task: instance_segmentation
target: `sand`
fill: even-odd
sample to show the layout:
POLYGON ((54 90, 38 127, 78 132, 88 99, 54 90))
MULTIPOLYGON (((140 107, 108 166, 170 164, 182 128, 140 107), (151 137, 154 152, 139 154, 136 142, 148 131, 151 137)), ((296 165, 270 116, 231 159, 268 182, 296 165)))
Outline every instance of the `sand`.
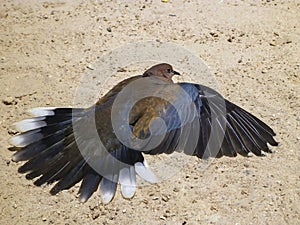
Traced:
MULTIPOLYGON (((299 161, 300 139, 300 114, 299 41, 300 1, 295 1, 171 1, 164 3, 158 0, 152 1, 92 1, 88 2, 68 1, 13 1, 7 0, 0 3, 0 142, 1 149, 0 160, 0 224, 300 224, 300 165, 299 161), (275 130, 280 146, 272 148, 275 152, 264 157, 241 157, 231 158, 225 157, 215 160, 204 171, 198 168, 204 162, 196 158, 191 158, 186 166, 169 179, 156 184, 139 187, 132 200, 123 199, 119 191, 112 202, 102 206, 99 195, 95 194, 84 204, 80 203, 77 197, 78 185, 55 196, 49 194, 50 186, 37 187, 22 174, 17 174, 17 169, 22 163, 11 162, 12 152, 8 151, 9 144, 8 140, 16 131, 12 124, 29 116, 27 109, 40 106, 73 106, 74 96, 82 78, 94 64, 115 48, 139 41, 151 41, 173 43, 186 49, 204 61, 215 78, 222 94, 227 98, 258 116, 275 130)), ((99 84, 99 95, 103 94, 118 81, 144 71, 147 65, 138 62, 121 70, 99 84)), ((198 76, 194 77, 193 82, 202 82, 204 74, 194 71, 198 76)), ((183 80, 188 77, 188 68, 174 68, 183 73, 183 80)), ((98 95, 89 101, 82 102, 82 106, 89 105, 96 101, 98 95)))

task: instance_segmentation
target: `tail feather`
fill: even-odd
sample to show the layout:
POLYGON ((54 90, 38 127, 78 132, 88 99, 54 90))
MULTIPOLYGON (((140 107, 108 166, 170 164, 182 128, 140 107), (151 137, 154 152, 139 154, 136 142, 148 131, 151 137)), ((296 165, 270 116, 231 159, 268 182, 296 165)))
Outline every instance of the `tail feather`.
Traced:
POLYGON ((79 197, 81 202, 86 202, 97 189, 102 178, 102 176, 101 176, 94 171, 92 169, 91 172, 84 176, 79 190, 79 197))
POLYGON ((33 108, 28 111, 35 117, 52 116, 59 116, 63 115, 64 116, 75 117, 79 117, 83 115, 85 111, 85 109, 81 108, 67 108, 49 107, 36 107, 38 108, 33 108))
MULTIPOLYGON (((55 133, 51 135, 46 136, 46 137, 34 140, 33 139, 31 143, 26 146, 20 151, 16 152, 13 156, 13 160, 17 162, 20 161, 28 160, 34 157, 39 157, 40 154, 47 153, 51 152, 53 148, 55 148, 59 143, 63 141, 64 137, 64 130, 55 133)), ((28 138, 32 138, 31 136, 28 138)))
POLYGON ((132 198, 135 192, 136 188, 136 178, 135 173, 134 166, 129 166, 121 169, 119 173, 119 180, 121 187, 121 191, 124 198, 132 198))
POLYGON ((103 203, 106 204, 110 202, 113 198, 115 195, 115 194, 117 187, 117 183, 113 181, 116 180, 118 180, 118 174, 114 174, 107 178, 103 177, 100 183, 100 195, 103 203))
POLYGON ((77 183, 83 178, 84 174, 87 164, 85 160, 83 158, 82 160, 72 167, 68 173, 60 179, 50 191, 51 194, 54 195, 61 191, 65 189, 68 189, 77 183))
MULTIPOLYGON (((30 154, 31 154, 29 158, 28 155, 28 153, 29 152, 24 152, 25 155, 27 153, 27 157, 26 158, 29 159, 26 163, 19 168, 18 172, 23 173, 25 173, 35 169, 38 170, 45 166, 44 162, 48 162, 56 155, 57 155, 64 146, 64 142, 65 141, 61 140, 56 143, 55 143, 45 150, 39 153, 40 154, 36 153, 34 156, 35 152, 31 151, 30 154)), ((22 159, 25 160, 25 157, 23 156, 22 155, 22 159)), ((17 158, 21 158, 20 156, 17 156, 17 158)))
POLYGON ((15 146, 18 147, 24 147, 30 144, 40 140, 44 137, 43 136, 40 132, 40 129, 34 129, 36 130, 31 130, 20 134, 15 136, 10 139, 10 143, 15 146))
POLYGON ((80 163, 83 159, 78 150, 75 142, 65 147, 63 152, 61 151, 48 161, 44 162, 44 163, 43 167, 35 169, 42 172, 37 184, 50 183, 52 183, 56 181, 61 179, 68 174, 71 169, 80 163))
POLYGON ((22 120, 22 121, 14 123, 14 125, 18 131, 23 132, 29 131, 31 130, 35 130, 39 128, 44 127, 48 124, 44 121, 46 117, 34 117, 36 118, 22 120))
POLYGON ((17 128, 21 133, 10 140, 14 146, 9 149, 16 152, 13 156, 13 161, 27 161, 17 170, 21 173, 26 173, 26 179, 35 179, 34 184, 38 186, 45 184, 51 184, 56 182, 50 192, 52 194, 56 194, 61 191, 69 188, 78 182, 82 181, 79 191, 79 197, 82 202, 87 201, 100 185, 100 194, 105 204, 111 201, 115 194, 117 187, 117 183, 120 182, 122 195, 126 198, 130 198, 134 195, 136 188, 136 173, 141 175, 141 177, 152 182, 155 178, 145 162, 141 152, 129 149, 124 146, 111 152, 112 160, 108 160, 104 157, 96 155, 92 140, 87 140, 83 137, 75 140, 72 121, 81 121, 83 125, 88 121, 88 117, 92 115, 88 110, 67 108, 36 108, 29 111, 37 117, 24 120, 15 124, 17 128), (98 166, 105 174, 100 174, 87 163, 90 161, 99 162, 98 166), (78 142, 83 142, 81 146, 85 146, 87 155, 83 156, 78 148, 78 142), (122 162, 121 164, 116 162, 122 162))

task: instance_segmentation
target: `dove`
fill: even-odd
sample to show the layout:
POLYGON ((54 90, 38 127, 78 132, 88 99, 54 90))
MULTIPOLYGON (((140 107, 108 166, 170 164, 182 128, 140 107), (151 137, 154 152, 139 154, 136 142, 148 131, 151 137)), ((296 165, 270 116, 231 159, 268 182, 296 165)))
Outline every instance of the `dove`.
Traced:
POLYGON ((117 84, 94 104, 88 108, 39 107, 29 110, 34 117, 15 123, 16 128, 20 133, 9 139, 12 146, 8 149, 15 152, 11 159, 16 162, 25 161, 19 168, 18 172, 25 173, 27 179, 34 179, 34 185, 53 184, 50 194, 54 195, 81 182, 78 194, 81 202, 85 202, 98 190, 104 204, 111 202, 114 197, 119 183, 123 198, 129 199, 134 197, 137 185, 136 181, 137 175, 151 183, 156 183, 157 179, 145 159, 143 155, 171 154, 176 151, 180 153, 205 159, 212 158, 219 158, 223 156, 234 157, 238 155, 247 156, 252 153, 257 156, 262 156, 273 151, 268 146, 277 146, 278 142, 274 139, 275 133, 268 125, 258 118, 240 107, 223 98, 220 93, 204 85, 186 82, 174 83, 172 77, 181 73, 174 71, 172 66, 166 63, 162 63, 153 66, 140 75, 134 76, 124 80, 117 84))

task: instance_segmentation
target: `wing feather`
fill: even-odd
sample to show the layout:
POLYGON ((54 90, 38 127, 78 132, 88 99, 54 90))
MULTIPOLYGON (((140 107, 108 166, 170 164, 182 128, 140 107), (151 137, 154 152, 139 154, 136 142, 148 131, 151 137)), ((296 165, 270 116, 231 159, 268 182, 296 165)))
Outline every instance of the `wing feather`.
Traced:
POLYGON ((200 158, 217 157, 225 156, 234 157, 238 154, 246 156, 251 152, 258 156, 262 156, 264 152, 271 152, 267 144, 274 146, 279 145, 274 139, 275 133, 269 126, 250 113, 238 106, 225 99, 216 91, 208 87, 201 85, 189 83, 179 83, 182 89, 188 94, 189 98, 180 104, 175 99, 176 106, 165 106, 166 110, 162 111, 158 114, 160 118, 164 120, 167 128, 167 131, 164 138, 159 146, 145 153, 152 154, 158 154, 165 153, 169 154, 177 150, 183 150, 187 154, 196 156, 200 158), (194 139, 198 139, 196 145, 191 144, 194 139), (182 115, 183 110, 186 115, 182 115), (195 134, 199 135, 196 138, 195 134))

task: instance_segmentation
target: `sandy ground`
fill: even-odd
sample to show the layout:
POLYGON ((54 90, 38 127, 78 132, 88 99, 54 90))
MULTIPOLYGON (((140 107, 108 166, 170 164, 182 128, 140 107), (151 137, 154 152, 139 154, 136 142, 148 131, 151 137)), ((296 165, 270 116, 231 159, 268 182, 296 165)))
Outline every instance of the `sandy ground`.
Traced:
MULTIPOLYGON (((0 1, 0 142, 1 147, 0 162, 0 224, 300 224, 300 165, 299 161, 300 137, 299 94, 300 84, 299 71, 300 1, 219 1, 173 1, 166 3, 156 0, 140 1, 92 1, 88 2, 62 1, 0 1), (193 158, 185 168, 168 180, 159 183, 138 188, 135 197, 130 200, 123 199, 119 192, 111 204, 103 206, 97 193, 85 204, 81 204, 76 197, 78 186, 54 196, 49 195, 50 186, 36 187, 21 174, 16 172, 21 163, 12 163, 8 140, 15 132, 12 123, 28 117, 26 110, 40 106, 71 106, 75 90, 82 75, 87 71, 87 67, 112 49, 125 44, 145 40, 157 40, 174 43, 184 47, 203 59, 212 71, 221 87, 223 95, 261 118, 275 129, 280 146, 272 149, 276 152, 266 157, 237 158, 223 158, 216 160, 204 171, 198 169, 201 160, 193 158)), ((129 73, 118 75, 120 80, 132 73, 129 68, 129 73)), ((106 83, 106 90, 115 83, 106 83)), ((140 67, 137 72, 142 72, 146 67, 140 67)), ((175 68, 181 72, 187 68, 175 68)))

